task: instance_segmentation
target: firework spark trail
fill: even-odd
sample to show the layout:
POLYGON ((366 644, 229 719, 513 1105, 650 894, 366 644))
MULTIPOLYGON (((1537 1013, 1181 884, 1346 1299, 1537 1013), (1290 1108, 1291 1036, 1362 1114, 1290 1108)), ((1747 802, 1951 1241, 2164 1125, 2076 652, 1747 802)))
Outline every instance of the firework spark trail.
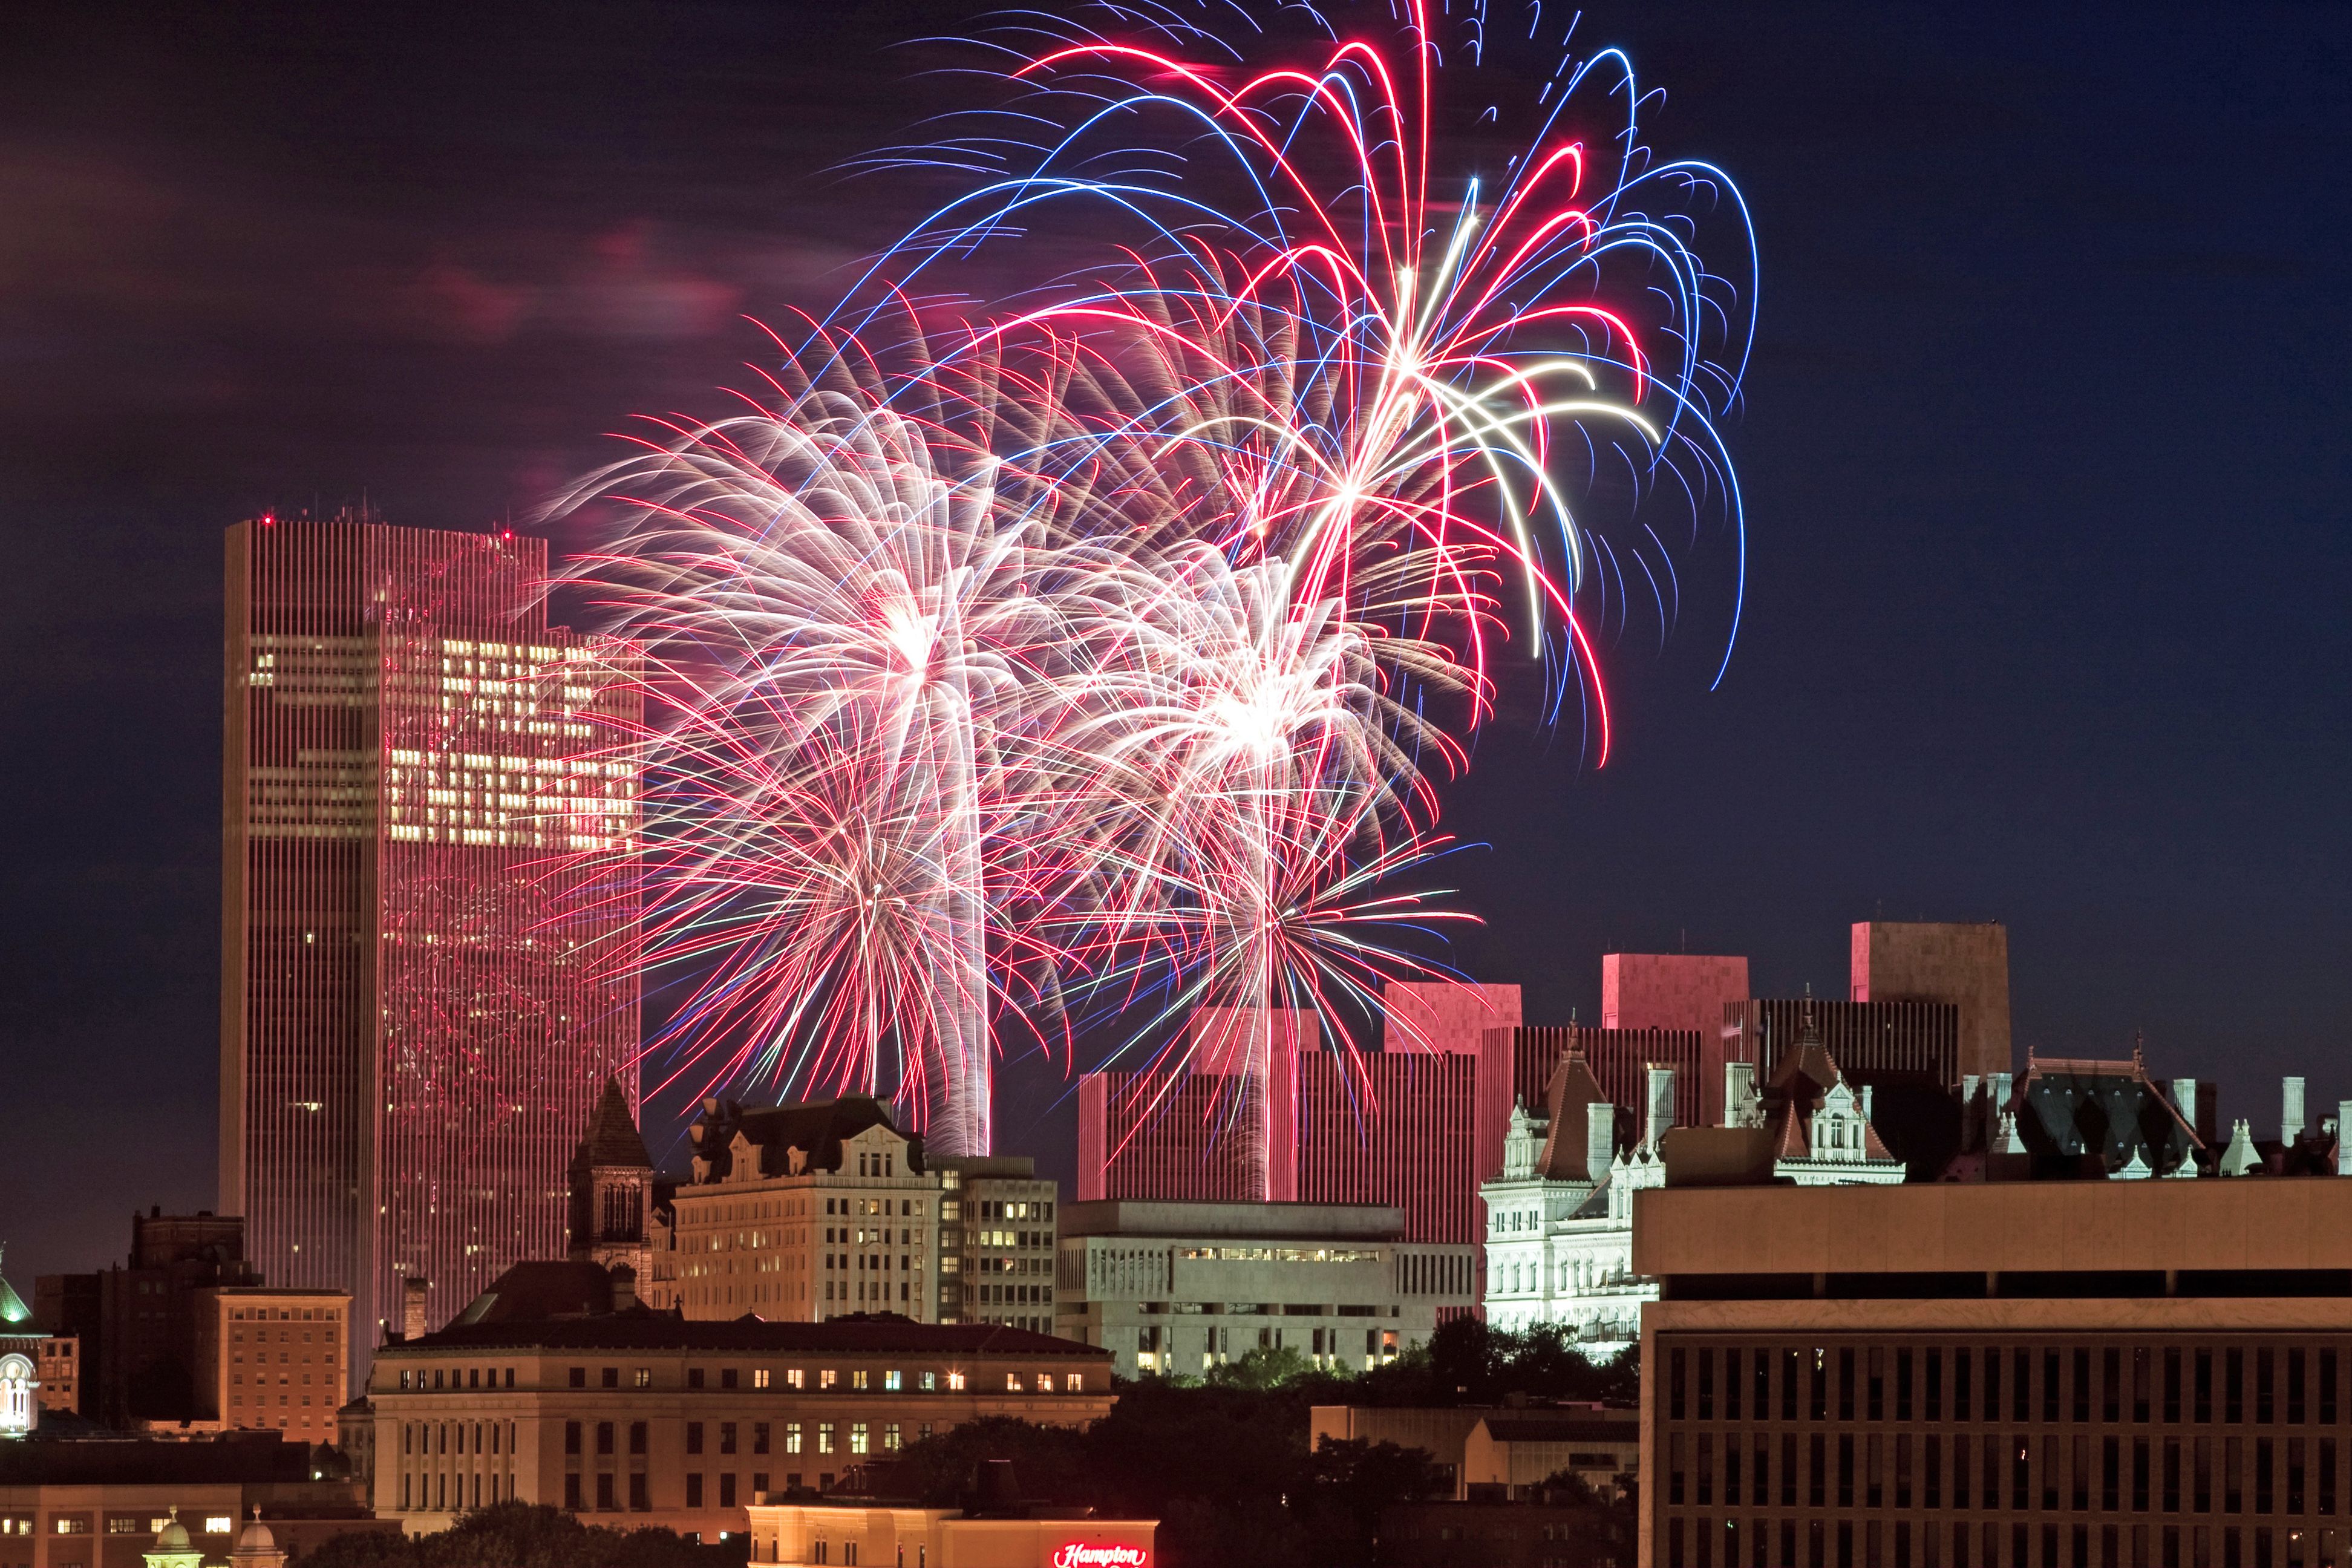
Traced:
MULTIPOLYGON (((648 802, 661 909, 651 941, 656 961, 716 963, 672 1036, 742 1041, 715 1071, 881 1084, 887 1040, 941 1152, 986 1152, 989 1029, 1019 974, 1160 1009, 1249 1003, 1264 1035, 1276 1008, 1361 1000, 1399 962, 1377 933, 1445 913, 1373 886, 1440 847, 1423 761, 1458 769, 1463 753, 1424 702, 1445 698, 1473 728, 1490 712, 1489 646, 1513 627, 1581 699, 1605 763, 1610 719, 1579 591, 1601 597, 1622 554, 1672 574, 1664 540, 1589 533, 1566 470, 1617 462, 1637 491, 1677 485, 1742 529, 1737 487, 1711 420, 1735 398, 1753 305, 1698 261, 1698 209, 1738 194, 1708 165, 1648 162, 1630 66, 1612 50, 1563 70, 1535 142, 1494 190, 1433 172, 1437 61, 1425 6, 1404 8, 1401 62, 1339 35, 1296 67, 1254 68, 1171 12, 1110 14, 1152 48, 1076 27, 1012 63, 1022 122, 1048 141, 944 143, 927 159, 974 170, 973 185, 877 263, 882 304, 845 303, 785 374, 777 407, 714 426, 681 429, 581 490, 637 506, 637 526, 589 565, 682 717, 662 738, 677 783, 648 802), (857 340, 981 250, 1002 251, 1045 208, 1080 202, 1123 222, 1135 243, 934 352, 919 331, 907 373, 885 379, 857 340), (1624 96, 1613 160, 1553 134, 1580 83, 1624 96)), ((1265 1038, 1252 1039, 1251 1143, 1262 1157, 1265 1038)))

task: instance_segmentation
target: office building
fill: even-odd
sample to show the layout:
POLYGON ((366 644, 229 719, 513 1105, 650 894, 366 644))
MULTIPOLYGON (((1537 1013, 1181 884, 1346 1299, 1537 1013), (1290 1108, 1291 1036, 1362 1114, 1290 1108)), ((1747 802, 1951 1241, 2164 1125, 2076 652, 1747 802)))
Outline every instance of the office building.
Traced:
POLYGON ((1038 1177, 1029 1157, 956 1157, 931 1163, 939 1185, 939 1321, 1003 1324, 1043 1333, 1054 1332, 1054 1263, 1057 1248, 1058 1184, 1038 1177))
POLYGON ((639 804, 626 739, 640 726, 635 662, 625 648, 547 625, 542 598, 548 549, 543 540, 390 527, 373 521, 257 518, 226 532, 220 1154, 221 1207, 247 1216, 249 1258, 273 1286, 350 1292, 353 1356, 362 1362, 406 1279, 428 1280, 436 1311, 455 1310, 515 1260, 561 1255, 566 1239, 565 1163, 603 1083, 614 1075, 630 1084, 639 1030, 633 904, 621 867, 634 847, 639 804))
POLYGON ((558 1506, 614 1527, 658 1526, 711 1541, 746 1530, 746 1508, 763 1491, 832 1488, 850 1468, 970 1421, 998 1415, 1053 1426, 1087 1426, 1110 1411, 1110 1356, 1079 1344, 1002 1326, 921 1324, 893 1313, 855 1314, 821 1322, 682 1318, 639 1304, 629 1271, 567 1261, 519 1265, 441 1330, 403 1337, 378 1352, 368 1393, 374 1427, 373 1506, 414 1533, 446 1528, 461 1511, 509 1500, 558 1506))
MULTIPOLYGON (((1509 1084, 1487 1060, 1489 1033, 1517 1029, 1521 1009, 1517 986, 1394 982, 1385 989, 1381 1050, 1348 1054, 1323 1049, 1308 1015, 1285 1011, 1273 1024, 1269 1163, 1274 1201, 1386 1205, 1402 1210, 1412 1240, 1475 1244, 1482 1228, 1474 1196, 1484 1147, 1498 1142, 1510 1106, 1509 1084)), ((1079 1200, 1129 1198, 1192 1202, 1246 1202, 1237 1042, 1248 1037, 1247 1010, 1203 1008, 1187 1020, 1186 1050, 1143 1069, 1087 1074, 1079 1080, 1079 1200)))
POLYGON ((213 1287, 195 1292, 194 1354, 195 1423, 226 1430, 276 1430, 288 1440, 321 1445, 338 1441, 336 1412, 348 1396, 349 1297, 341 1290, 282 1290, 268 1285, 213 1287))
POLYGON ((1643 1316, 1643 1556, 1652 1564, 1911 1564, 1917 1568, 2040 1568, 2059 1564, 2342 1564, 2352 1543, 2352 1181, 2310 1178, 1990 1181, 1883 1186, 1681 1186, 1670 1184, 1636 1199, 1634 1267, 1658 1279, 1663 1298, 1643 1316))
POLYGON ((1715 955, 1608 953, 1602 956, 1602 1028, 1610 1030, 1652 1030, 1713 1035, 1720 1031, 1726 1005, 1749 996, 1748 960, 1743 956, 1715 955))
POLYGON ((1113 1200, 1069 1205, 1062 1212, 1055 1317, 1061 1336, 1109 1352, 1120 1376, 1181 1373, 1194 1377, 1258 1349, 1296 1351, 1318 1366, 1355 1371, 1376 1367, 1430 1336, 1443 1310, 1466 1308, 1476 1297, 1475 1252, 1466 1246, 1409 1242, 1398 1210, 1368 1205, 1208 1204, 1113 1200))
POLYGON ((198 1415, 195 1350, 198 1292, 213 1286, 259 1283, 259 1277, 245 1256, 242 1219, 205 1211, 190 1215, 165 1215, 158 1206, 131 1216, 130 1249, 123 1264, 89 1274, 42 1276, 36 1282, 37 1321, 45 1330, 79 1338, 84 1394, 81 1412, 109 1426, 125 1426, 141 1420, 187 1420, 198 1415))
POLYGON ((1755 1063, 1760 1080, 1769 1079, 1788 1055, 1797 1050, 1810 1030, 1856 1080, 1882 1083, 1905 1075, 1943 1092, 1962 1082, 1960 1011, 1957 1003, 1930 1001, 1842 1001, 1801 997, 1769 999, 1747 998, 1727 1005, 1722 1020, 1727 1058, 1755 1063))
POLYGON ((930 1568, 1148 1568, 1154 1563, 1157 1521, 1100 1517, 1093 1510, 1016 1505, 1002 1508, 950 1509, 926 1506, 919 1500, 862 1496, 824 1498, 778 1493, 762 1497, 749 1509, 749 1563, 804 1568, 837 1564, 930 1568))
POLYGON ((675 1188, 649 1227, 654 1281, 646 1300, 698 1320, 731 1320, 751 1312, 772 1321, 818 1321, 852 1314, 887 1311, 928 1323, 937 1312, 940 1184, 923 1164, 920 1138, 899 1132, 880 1103, 869 1097, 849 1096, 832 1100, 751 1110, 721 1099, 707 1100, 688 1134, 693 1148, 689 1181, 675 1188))
POLYGON ((1854 1002, 1923 1002, 1952 1004, 1958 1011, 1956 1073, 1981 1077, 2013 1071, 2006 928, 1997 922, 1907 922, 1875 921, 1853 924, 1849 994, 1854 1002))

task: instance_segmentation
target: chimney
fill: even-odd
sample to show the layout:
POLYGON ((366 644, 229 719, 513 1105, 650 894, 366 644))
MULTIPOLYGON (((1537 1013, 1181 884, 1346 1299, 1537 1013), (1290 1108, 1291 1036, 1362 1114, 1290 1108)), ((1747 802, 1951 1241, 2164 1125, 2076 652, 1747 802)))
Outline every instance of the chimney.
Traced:
POLYGON ((1726 1061, 1725 1066, 1724 1107, 1724 1127, 1746 1126, 1745 1117, 1754 1099, 1755 1064, 1744 1061, 1726 1061))
POLYGON ((1647 1069, 1647 1110, 1643 1144, 1654 1154, 1659 1152, 1664 1134, 1675 1125, 1675 1069, 1669 1066, 1650 1065, 1647 1069))
POLYGON ((636 1304, 636 1276, 634 1268, 625 1263, 616 1266, 609 1272, 611 1311, 621 1313, 631 1311, 636 1304))
POLYGON ((1873 1087, 1865 1083, 1860 1089, 1860 1108, 1863 1118, 1866 1121, 1873 1121, 1873 1087))
POLYGON ((421 1339, 426 1332, 426 1300, 430 1287, 429 1281, 413 1277, 405 1277, 402 1282, 402 1319, 404 1342, 421 1339))
POLYGON ((2289 1076, 2283 1079, 2283 1120, 2282 1142, 2291 1148, 2305 1131, 2305 1079, 2299 1076, 2289 1076))
POLYGON ((2199 1128, 2198 1098, 2198 1081, 2192 1078, 2170 1079, 2175 1104, 2185 1122, 2194 1132, 2199 1128))
POLYGON ((1607 1178, 1614 1160, 1614 1126, 1615 1108, 1612 1102, 1602 1100, 1590 1103, 1587 1107, 1586 1160, 1588 1178, 1597 1184, 1607 1178))
POLYGON ((2338 1175, 2352 1175, 2352 1100, 2339 1101, 2336 1124, 2337 1141, 2336 1169, 2338 1175))

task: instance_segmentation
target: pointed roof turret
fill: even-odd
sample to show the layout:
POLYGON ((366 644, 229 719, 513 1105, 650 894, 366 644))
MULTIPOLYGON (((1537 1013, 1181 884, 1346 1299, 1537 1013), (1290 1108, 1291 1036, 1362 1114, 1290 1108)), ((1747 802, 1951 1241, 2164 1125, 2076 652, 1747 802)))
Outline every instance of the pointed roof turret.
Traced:
POLYGON ((589 1120, 588 1126, 573 1158, 574 1167, 615 1167, 648 1170, 653 1168, 625 1090, 616 1078, 608 1078, 589 1120))
MULTIPOLYGON (((8 1283, 4 1275, 0 1275, 0 1326, 19 1324, 28 1321, 33 1314, 20 1297, 8 1283)), ((5 1261, 5 1244, 0 1244, 0 1261, 5 1261)))
POLYGON ((1555 1068, 1545 1090, 1545 1112, 1548 1119, 1546 1140, 1538 1159, 1536 1173, 1548 1180, 1600 1183, 1608 1179, 1608 1169, 1590 1170, 1591 1141, 1588 1134, 1588 1119, 1591 1107, 1610 1100, 1591 1069, 1580 1049, 1571 1047, 1555 1068))

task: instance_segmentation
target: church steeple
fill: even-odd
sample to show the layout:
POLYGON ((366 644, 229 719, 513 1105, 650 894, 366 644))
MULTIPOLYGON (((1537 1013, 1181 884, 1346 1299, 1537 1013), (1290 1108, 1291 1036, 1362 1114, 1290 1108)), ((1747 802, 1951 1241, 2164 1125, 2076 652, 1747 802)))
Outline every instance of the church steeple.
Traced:
POLYGON ((608 1079, 570 1165, 570 1258, 612 1268, 625 1263, 643 1278, 649 1270, 650 1258, 647 1233, 654 1170, 632 1112, 627 1095, 616 1079, 608 1079))

